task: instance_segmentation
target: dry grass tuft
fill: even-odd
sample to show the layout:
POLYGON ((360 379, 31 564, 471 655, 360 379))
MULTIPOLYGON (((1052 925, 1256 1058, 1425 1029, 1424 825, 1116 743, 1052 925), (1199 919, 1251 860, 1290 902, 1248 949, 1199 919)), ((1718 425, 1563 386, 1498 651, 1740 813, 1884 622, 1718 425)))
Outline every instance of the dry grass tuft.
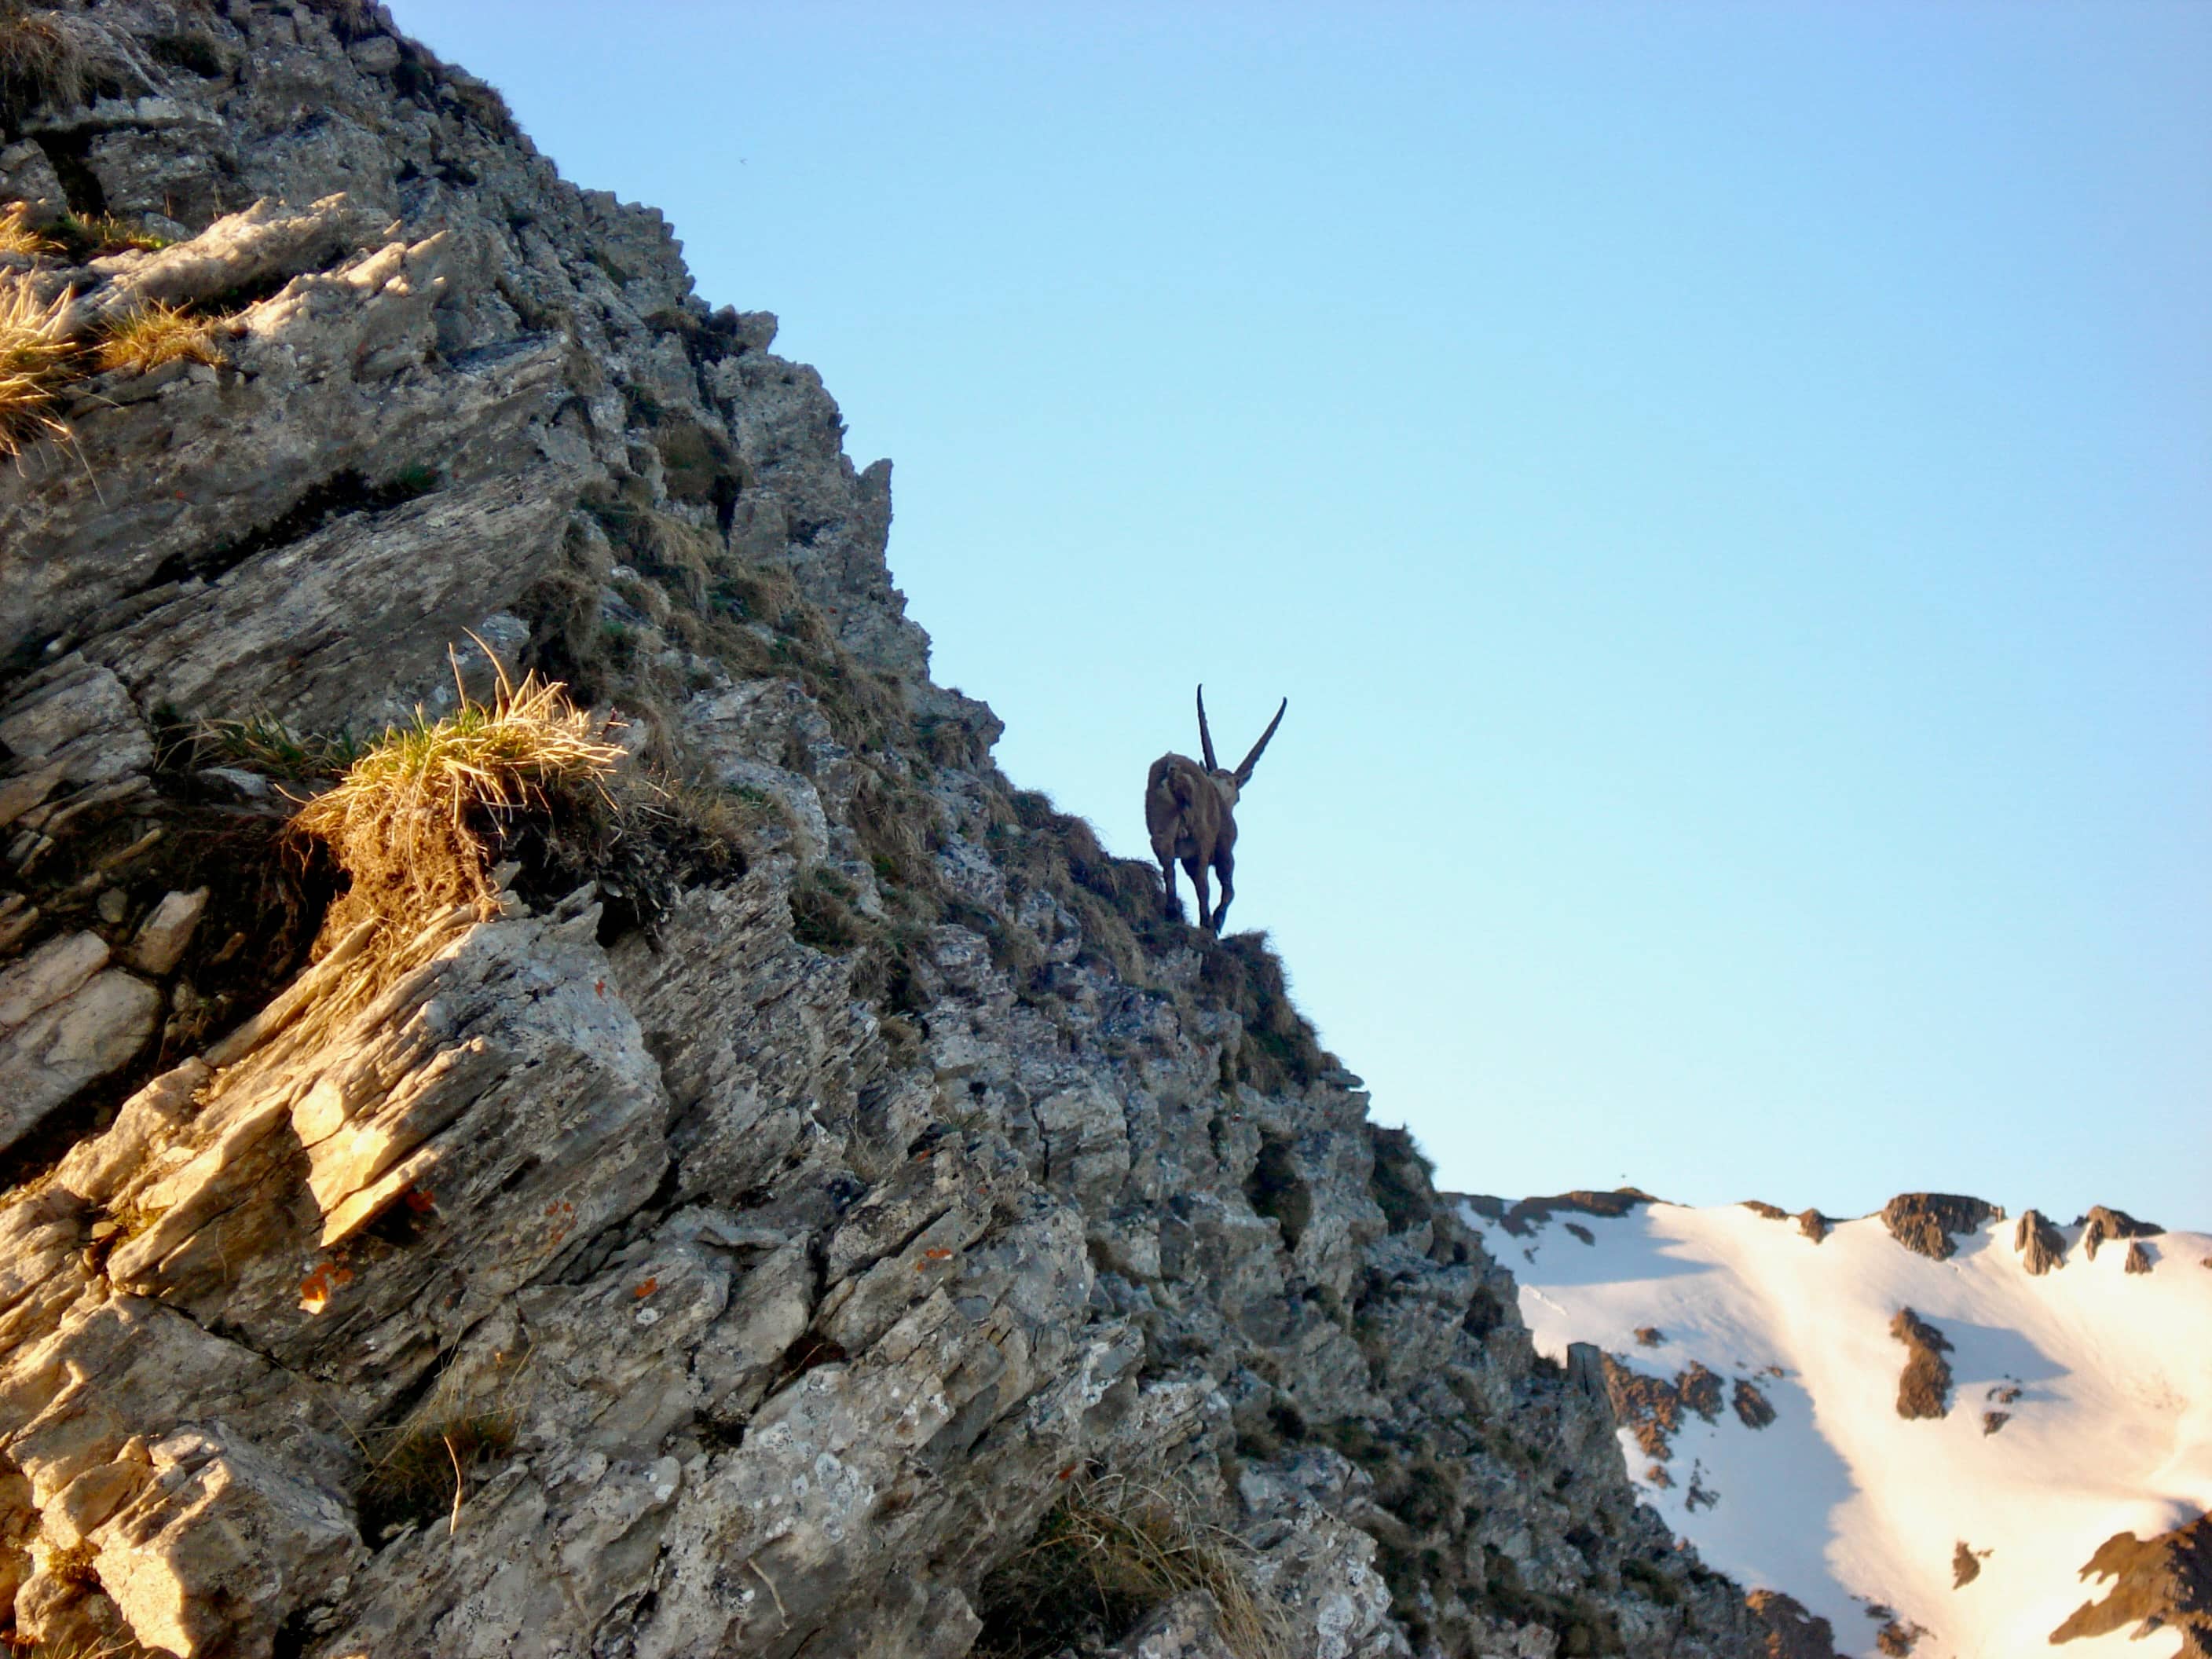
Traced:
POLYGON ((362 1536, 378 1548, 404 1526, 433 1524, 442 1517, 456 1528, 464 1523, 466 1504, 480 1484, 477 1473, 502 1462, 515 1446, 523 1425, 520 1383, 532 1356, 527 1348, 517 1356, 502 1352, 490 1356, 489 1365, 465 1371, 450 1364, 434 1378, 424 1398, 402 1419, 356 1441, 364 1462, 356 1495, 362 1536))
POLYGON ((61 245, 52 238, 31 228, 28 223, 29 204, 18 201, 0 215, 0 255, 15 255, 31 258, 51 257, 62 252, 61 245))
POLYGON ((18 126, 23 116, 42 106, 60 110, 82 105, 96 94, 156 88, 159 78, 145 55, 127 33, 93 17, 61 12, 21 0, 0 0, 0 125, 18 126))
POLYGON ((356 1496, 362 1534, 381 1541, 402 1527, 458 1517, 466 1498, 471 1473, 504 1456, 514 1446, 519 1425, 511 1412, 443 1410, 410 1420, 389 1436, 370 1464, 356 1496))
POLYGON ((69 430, 52 411, 60 387, 72 374, 79 349, 64 332, 64 319, 74 295, 66 290, 49 303, 40 305, 27 283, 0 280, 0 457, 12 456, 43 437, 66 438, 69 430))
POLYGON ((215 341, 223 319, 196 318, 183 309, 155 302, 132 313, 109 327, 97 350, 97 366, 103 371, 132 369, 143 374, 169 362, 182 361, 216 366, 225 361, 215 341))
POLYGON ((65 106, 82 102, 91 81, 92 67, 82 36, 64 18, 35 13, 21 0, 0 0, 0 112, 14 116, 46 103, 65 106))
POLYGON ((65 253, 77 259, 90 259, 127 251, 158 252, 173 245, 169 238, 138 228, 112 213, 82 216, 73 214, 64 216, 54 226, 65 253))
POLYGON ((371 916, 381 922, 386 940, 396 946, 456 905, 473 904, 488 915, 497 903, 489 876, 490 843, 517 815, 606 800, 605 784, 623 751, 598 736, 592 717, 569 702, 563 686, 528 675, 518 685, 501 671, 498 690, 489 704, 466 698, 454 713, 433 722, 419 710, 408 726, 391 729, 362 752, 333 787, 307 803, 294 818, 297 829, 326 841, 353 884, 331 916, 332 936, 371 916))
POLYGON ((1197 1589, 1209 1593, 1219 1611, 1219 1633, 1239 1659, 1283 1659, 1291 1651, 1290 1632, 1280 1612, 1249 1583, 1250 1550, 1234 1534, 1200 1519, 1194 1496, 1176 1484, 1155 1485, 1110 1475, 1079 1477, 1045 1517, 1030 1544, 986 1578, 980 1595, 984 1629, 974 1651, 988 1659, 1042 1659, 1072 1645, 1117 1639, 1151 1610, 1177 1595, 1197 1589))

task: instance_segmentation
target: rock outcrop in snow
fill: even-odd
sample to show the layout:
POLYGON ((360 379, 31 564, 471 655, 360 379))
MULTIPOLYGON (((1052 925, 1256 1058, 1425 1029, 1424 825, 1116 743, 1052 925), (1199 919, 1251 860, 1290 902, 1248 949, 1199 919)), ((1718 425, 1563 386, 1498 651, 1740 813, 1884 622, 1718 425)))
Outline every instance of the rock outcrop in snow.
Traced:
POLYGON ((2071 1656, 2202 1655, 2212 1638, 2203 1515, 2212 1505, 2212 1274, 2166 1267, 2212 1261, 2212 1237, 2156 1231, 2105 1209, 2060 1228, 2030 1209, 2015 1225, 1981 1202, 1908 1194, 1877 1216, 1835 1224, 1819 1244, 1742 1206, 1700 1210, 1655 1202, 1580 1223, 1590 1243, 1548 1222, 1507 1233, 1495 1200, 1467 1200, 1462 1212, 1514 1264, 1523 1313, 1547 1353, 1595 1344, 1618 1401, 1623 1464, 1673 1526, 1762 1598, 1781 1653, 2062 1653, 2071 1656), (1768 1421, 1675 1408, 1685 1378, 1758 1389, 1773 1413, 1768 1421), (2143 1246, 2148 1273, 2088 1245, 2098 1236, 2143 1246), (1653 1401, 1674 1407, 1655 1438, 1653 1401))

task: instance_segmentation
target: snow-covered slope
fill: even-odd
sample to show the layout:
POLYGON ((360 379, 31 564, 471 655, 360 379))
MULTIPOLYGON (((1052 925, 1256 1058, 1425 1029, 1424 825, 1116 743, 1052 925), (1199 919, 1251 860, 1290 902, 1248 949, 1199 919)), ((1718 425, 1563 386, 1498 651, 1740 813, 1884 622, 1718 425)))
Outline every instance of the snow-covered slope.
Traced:
POLYGON ((2058 1264, 2033 1273, 2013 1220, 1992 1219, 1954 1235, 1948 1260, 1906 1249, 1877 1216, 1820 1227, 1745 1206, 1699 1209, 1648 1201, 1611 1218, 1577 1208, 1473 1200, 1462 1209, 1521 1282, 1521 1310, 1542 1352, 1564 1360, 1570 1342, 1592 1342, 1609 1356, 1607 1380, 1626 1419, 1621 1443, 1632 1474, 1671 1527, 1741 1583, 1784 1590, 1832 1624, 1839 1654, 1898 1653, 1917 1626, 1917 1659, 2011 1659, 2041 1652, 2071 1659, 2172 1659, 2183 1640, 2172 1626, 2131 1642, 2132 1618, 2111 1632, 2051 1646, 2052 1632, 2113 1586, 2084 1582, 2080 1571, 2114 1534, 2163 1534, 2212 1506, 2212 1236, 2188 1233, 2106 1241, 2092 1257, 2080 1224, 2041 1234, 2064 1251, 2058 1264), (1948 1342, 1949 1389, 1923 1405, 1942 1416, 1901 1415, 1899 1383, 1912 1351, 1892 1329, 1905 1308, 1948 1342))

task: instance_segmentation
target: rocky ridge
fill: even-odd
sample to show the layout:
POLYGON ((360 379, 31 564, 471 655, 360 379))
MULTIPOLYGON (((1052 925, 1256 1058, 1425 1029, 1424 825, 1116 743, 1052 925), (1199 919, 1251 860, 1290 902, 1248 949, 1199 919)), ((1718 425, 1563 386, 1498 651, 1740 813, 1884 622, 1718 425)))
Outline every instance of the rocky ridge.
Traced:
POLYGON ((483 83, 438 61, 360 0, 0 4, 0 31, 61 44, 72 72, 0 76, 0 193, 33 228, 120 220, 136 245, 0 256, 1 274, 91 329, 159 301, 218 325, 218 361, 85 374, 59 410, 70 433, 0 469, 0 1623, 36 1650, 223 1655, 1026 1655, 1039 1632, 1006 1576, 1121 1482, 1165 1496, 1139 1518, 1215 1577, 1147 1581, 1066 1638, 1088 1652, 1351 1654, 1726 1656, 1767 1650, 1742 1595, 1674 1540, 1625 1482, 1596 1352, 1538 1358, 1506 1274, 1291 1010, 1265 948, 1161 921, 1157 879, 996 772, 988 708, 938 685, 886 566, 890 466, 849 462, 836 406, 811 370, 773 356, 775 319, 702 302, 660 216, 563 182, 483 83), (490 653, 557 678, 603 713, 669 807, 659 831, 610 849, 518 829, 493 907, 459 907, 407 939, 327 922, 339 876, 286 831, 289 800, 361 734, 486 684, 490 653))
POLYGON ((2212 1340, 2212 1302, 2196 1264, 2212 1261, 2212 1236, 2162 1230, 2101 1206, 2069 1224, 1950 1194, 1904 1194, 1876 1214, 1836 1222, 1819 1241, 1782 1226, 1778 1206, 1638 1204, 1614 1216, 1507 1229, 1504 1206, 1468 1199, 1463 1212, 1516 1272, 1524 1314, 1541 1350, 1565 1360, 1584 1343, 1599 1347, 1631 1474, 1666 1520, 1763 1598, 1773 1650, 1796 1654, 2072 1650, 2118 1656, 2148 1636, 2160 1652, 2201 1653, 2212 1632, 2205 1601, 2202 1355, 2212 1340), (1740 1384, 1733 1417, 1718 1409, 1729 1375, 1740 1384), (1803 1612, 1795 1624, 1776 1612, 1786 1594, 1803 1612))

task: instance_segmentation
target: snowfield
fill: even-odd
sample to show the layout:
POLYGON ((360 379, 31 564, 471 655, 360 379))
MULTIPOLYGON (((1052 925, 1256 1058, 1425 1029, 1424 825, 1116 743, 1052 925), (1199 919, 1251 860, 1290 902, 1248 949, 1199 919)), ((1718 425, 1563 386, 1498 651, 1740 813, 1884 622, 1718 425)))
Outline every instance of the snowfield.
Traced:
POLYGON ((1712 1422, 1683 1412, 1660 1485, 1629 1428, 1620 1437, 1631 1475, 1671 1528, 1745 1587, 1781 1589, 1831 1623, 1838 1653, 1874 1655, 1885 1625, 1923 1626, 1915 1659, 2172 1659, 2182 1640, 2172 1628, 2132 1642, 2129 1629, 2052 1648, 2050 1635, 2075 1609, 2109 1590, 2077 1575, 2102 1542, 2121 1530, 2150 1538, 2212 1507, 2212 1236, 2172 1232, 2141 1240, 2153 1271, 2127 1273, 2128 1240, 2107 1241, 2091 1261, 2070 1226, 2063 1266, 2039 1277, 2027 1273, 2008 1219, 1955 1237, 1956 1254, 1940 1261, 1905 1249, 1876 1217, 1835 1224, 1821 1243, 1750 1208, 1642 1204, 1617 1219, 1564 1209, 1518 1236, 1462 1201, 1461 1212, 1520 1283, 1520 1308, 1540 1352, 1563 1360, 1570 1341, 1592 1342, 1632 1370, 1669 1381, 1697 1361, 1719 1375, 1723 1404, 1712 1422), (1893 1317, 1907 1306, 1948 1338, 1953 1382, 1946 1416, 1908 1420, 1896 1408, 1907 1347, 1890 1334, 1893 1317), (1775 1409, 1771 1425, 1753 1429, 1725 1404, 1739 1378, 1750 1380, 1775 1409), (1959 1545, 1972 1552, 1978 1573, 1954 1589, 1959 1545), (1657 1328, 1656 1346, 1638 1342, 1638 1328, 1657 1328), (2010 1413, 1985 1433, 1987 1412, 2010 1413))

